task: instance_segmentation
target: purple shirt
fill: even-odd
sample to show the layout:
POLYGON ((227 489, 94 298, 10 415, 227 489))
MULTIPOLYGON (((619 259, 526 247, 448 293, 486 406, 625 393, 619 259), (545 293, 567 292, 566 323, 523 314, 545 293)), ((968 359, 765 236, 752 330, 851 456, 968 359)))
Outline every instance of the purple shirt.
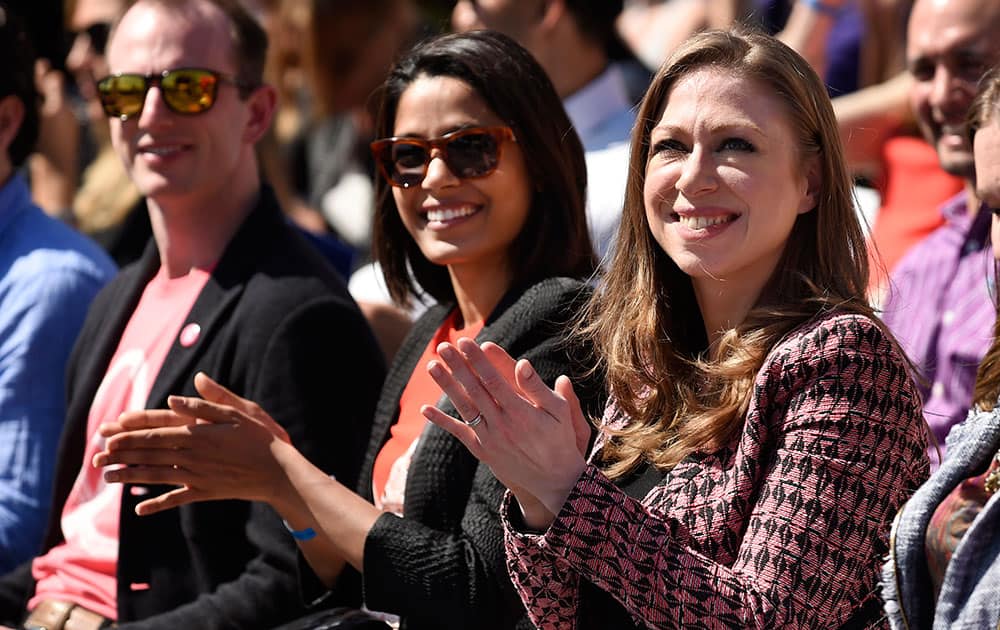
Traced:
MULTIPOLYGON (((992 296, 994 262, 989 240, 991 213, 983 207, 974 218, 967 215, 967 195, 963 192, 946 202, 941 209, 946 222, 908 252, 893 271, 882 317, 926 381, 918 384, 924 403, 924 416, 936 439, 943 458, 946 437, 951 427, 964 419, 971 404, 977 369, 991 343, 996 312, 992 296)), ((930 449, 931 468, 936 469, 940 462, 933 444, 930 449)))

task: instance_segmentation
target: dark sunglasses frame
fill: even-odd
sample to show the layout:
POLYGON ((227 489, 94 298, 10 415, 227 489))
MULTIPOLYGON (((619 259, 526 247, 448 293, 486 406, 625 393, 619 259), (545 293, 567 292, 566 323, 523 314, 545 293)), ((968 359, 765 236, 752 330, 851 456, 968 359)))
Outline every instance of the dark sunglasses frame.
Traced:
POLYGON ((376 140, 370 144, 371 151, 380 171, 390 185, 401 188, 408 188, 420 184, 426 176, 430 163, 433 158, 432 151, 437 148, 441 158, 452 173, 463 179, 474 179, 487 177, 496 171, 502 158, 504 140, 517 141, 512 128, 505 126, 488 126, 486 127, 473 127, 460 129, 436 138, 426 139, 411 137, 393 137, 376 140), (460 169, 453 166, 448 154, 448 146, 455 141, 470 135, 486 135, 492 137, 496 144, 496 156, 492 166, 485 171, 463 176, 460 169), (405 182, 396 180, 392 175, 392 160, 387 158, 392 148, 399 145, 408 145, 420 147, 425 150, 426 156, 419 179, 405 182))
POLYGON ((156 74, 116 73, 99 79, 96 83, 97 92, 101 100, 102 108, 107 116, 120 118, 123 122, 141 114, 149 89, 154 86, 158 87, 162 100, 172 112, 182 115, 197 115, 208 111, 213 107, 217 99, 218 84, 227 83, 246 91, 253 89, 257 86, 242 81, 231 75, 204 68, 190 67, 168 69, 156 74), (192 72, 212 77, 213 82, 206 92, 208 98, 204 106, 195 101, 190 104, 197 107, 186 109, 174 105, 168 95, 173 89, 163 87, 163 82, 173 75, 185 72, 192 72), (123 77, 143 80, 142 96, 139 101, 137 111, 124 113, 121 106, 116 106, 114 102, 114 90, 110 84, 123 77))

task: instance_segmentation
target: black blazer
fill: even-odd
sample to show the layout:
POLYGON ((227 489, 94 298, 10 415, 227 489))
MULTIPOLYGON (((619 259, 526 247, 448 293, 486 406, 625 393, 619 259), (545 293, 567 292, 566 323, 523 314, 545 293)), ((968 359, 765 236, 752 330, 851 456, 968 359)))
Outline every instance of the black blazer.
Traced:
MULTIPOLYGON (((356 480, 370 431, 370 421, 384 374, 383 360, 367 324, 340 280, 312 248, 287 226, 271 191, 264 187, 259 202, 230 243, 186 320, 202 325, 201 337, 189 348, 175 341, 152 387, 146 408, 165 408, 168 394, 195 395, 192 379, 201 370, 239 394, 257 402, 285 427, 297 448, 318 465, 349 484, 356 480)), ((134 515, 135 504, 168 488, 154 485, 146 496, 134 496, 127 485, 123 491, 117 576, 119 627, 153 629, 270 628, 301 613, 301 598, 296 579, 296 546, 275 513, 267 505, 241 501, 201 502, 144 518, 134 515), (149 584, 148 590, 132 590, 135 583, 149 584)), ((146 285, 160 265, 154 242, 137 263, 128 267, 95 298, 68 367, 68 415, 58 454, 52 513, 44 543, 45 551, 62 541, 60 513, 82 464, 89 407, 124 329, 146 285)), ((0 617, 9 623, 19 620, 34 589, 29 563, 0 580, 0 617)))
MULTIPOLYGON (((405 519, 388 513, 380 516, 366 538, 362 581, 365 604, 371 609, 401 615, 404 629, 478 629, 532 627, 507 575, 499 507, 505 490, 485 465, 481 465, 456 438, 429 422, 411 459, 405 490, 405 519)), ((476 340, 497 342, 514 357, 530 359, 538 374, 551 386, 561 373, 571 377, 585 410, 592 417, 601 413, 605 399, 603 374, 588 373, 592 362, 589 345, 567 341, 567 327, 577 316, 591 293, 584 283, 564 278, 551 278, 530 286, 511 289, 491 315, 476 340)), ((393 362, 380 398, 357 492, 372 501, 372 472, 375 459, 398 418, 400 397, 414 370, 423 351, 454 306, 435 305, 417 321, 393 362)), ((449 399, 444 396, 436 406, 457 418, 457 413, 449 399)), ((349 569, 337 584, 340 591, 358 575, 349 569)))

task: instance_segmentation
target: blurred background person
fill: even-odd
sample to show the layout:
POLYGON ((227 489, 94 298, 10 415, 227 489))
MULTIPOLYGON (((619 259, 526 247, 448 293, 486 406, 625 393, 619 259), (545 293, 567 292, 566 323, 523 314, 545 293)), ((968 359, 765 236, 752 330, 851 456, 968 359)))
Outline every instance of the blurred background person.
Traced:
POLYGON ((311 87, 311 113, 292 148, 291 165, 296 190, 312 208, 317 208, 331 227, 367 260, 370 246, 374 199, 372 183, 375 170, 367 145, 374 137, 374 106, 372 94, 382 82, 396 59, 429 32, 412 0, 375 0, 359 3, 330 0, 310 0, 308 27, 305 34, 304 63, 311 87))
POLYGON ((373 329, 387 360, 391 360, 409 329, 412 316, 419 313, 419 299, 405 309, 394 306, 376 265, 369 265, 375 200, 373 182, 375 171, 368 145, 374 138, 374 91, 382 82, 394 60, 431 31, 423 12, 412 0, 375 0, 363 3, 334 0, 284 0, 262 10, 277 45, 269 60, 268 75, 279 90, 279 110, 274 128, 259 150, 264 168, 289 216, 314 238, 347 251, 348 261, 337 266, 346 276, 351 274, 350 289, 373 329))
MULTIPOLYGON (((942 452, 950 427, 964 419, 972 400, 976 370, 990 344, 996 313, 990 272, 993 262, 990 246, 990 211, 977 196, 974 157, 965 121, 982 75, 1000 60, 1000 3, 990 0, 916 0, 908 23, 907 62, 911 77, 909 99, 924 138, 935 149, 941 169, 963 180, 963 190, 939 207, 944 224, 907 251, 892 272, 881 315, 921 374, 920 390, 924 415, 942 452)), ((940 463, 937 450, 931 449, 932 468, 940 463)))
POLYGON ((616 32, 615 23, 622 9, 622 0, 459 0, 453 9, 452 26, 456 31, 483 28, 499 31, 515 39, 537 59, 552 81, 587 152, 588 176, 587 216, 592 238, 599 259, 604 260, 613 245, 621 215, 627 169, 629 135, 635 120, 634 105, 645 91, 649 76, 631 55, 616 32))
MULTIPOLYGON (((932 629, 942 630, 1000 628, 1000 501, 995 497, 1000 491, 1000 328, 995 328, 993 340, 977 374, 972 408, 964 422, 952 428, 947 438, 948 455, 941 467, 900 510, 893 529, 894 544, 883 572, 883 593, 886 612, 894 629, 932 629)), ((970 109, 970 135, 974 148, 977 196, 991 209, 992 257, 1000 260, 1000 137, 1000 69, 995 68, 982 80, 980 90, 970 109)), ((1000 267, 994 262, 993 276, 1000 272, 1000 267)), ((995 304, 1000 310, 1000 296, 994 295, 995 304)))
MULTIPOLYGON (((75 105, 63 91, 52 85, 46 91, 46 99, 58 106, 73 107, 83 115, 81 122, 86 134, 84 148, 78 151, 84 160, 79 178, 79 188, 66 203, 70 213, 68 220, 103 246, 119 265, 125 265, 139 258, 151 235, 148 213, 139 204, 140 194, 129 178, 111 144, 107 117, 104 113, 95 86, 98 79, 108 75, 108 67, 105 52, 111 27, 126 5, 125 0, 67 0, 67 25, 72 38, 65 65, 73 78, 79 102, 75 105)), ((43 181, 35 181, 36 187, 45 185, 43 181)), ((41 157, 52 155, 43 151, 41 157)), ((40 173, 35 171, 37 180, 40 173)))
POLYGON ((66 363, 92 299, 116 271, 110 259, 93 243, 41 211, 31 200, 27 181, 18 173, 33 148, 39 130, 39 99, 35 87, 34 47, 18 18, 7 5, 0 3, 0 575, 37 553, 50 507, 56 448, 65 417, 66 363))

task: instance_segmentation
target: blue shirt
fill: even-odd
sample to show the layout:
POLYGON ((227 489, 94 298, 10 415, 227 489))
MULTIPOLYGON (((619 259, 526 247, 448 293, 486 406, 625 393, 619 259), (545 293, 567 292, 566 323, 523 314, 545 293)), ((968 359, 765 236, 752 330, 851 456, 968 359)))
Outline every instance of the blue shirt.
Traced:
POLYGON ((15 174, 0 190, 0 575, 37 554, 49 510, 55 454, 65 415, 65 369, 70 351, 82 326, 90 301, 115 273, 114 263, 96 244, 44 213, 32 203, 26 182, 15 174))

